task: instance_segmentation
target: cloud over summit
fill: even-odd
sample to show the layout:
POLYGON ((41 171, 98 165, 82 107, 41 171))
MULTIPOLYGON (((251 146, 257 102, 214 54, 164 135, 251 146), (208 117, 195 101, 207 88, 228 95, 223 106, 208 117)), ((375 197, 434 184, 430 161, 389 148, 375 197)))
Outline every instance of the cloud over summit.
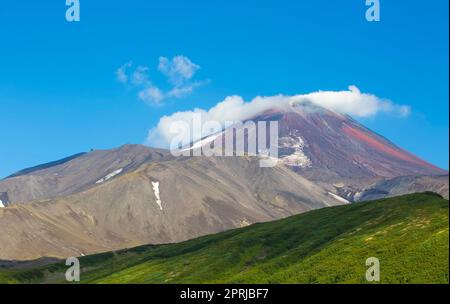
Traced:
MULTIPOLYGON (((401 116, 407 116, 410 112, 409 106, 395 104, 389 100, 380 98, 372 94, 363 93, 355 86, 349 86, 348 90, 340 91, 319 91, 306 94, 292 95, 294 96, 279 95, 267 97, 256 97, 247 103, 241 96, 229 96, 209 109, 196 108, 189 111, 176 112, 168 116, 163 116, 155 127, 150 130, 146 142, 148 145, 160 147, 167 147, 175 134, 170 134, 170 125, 178 121, 183 121, 191 125, 195 114, 200 114, 203 122, 213 120, 223 123, 226 121, 243 121, 259 114, 264 111, 271 109, 278 109, 285 110, 293 105, 308 102, 339 113, 357 117, 370 117, 382 112, 392 113, 401 116)), ((203 134, 204 137, 209 134, 203 134)))

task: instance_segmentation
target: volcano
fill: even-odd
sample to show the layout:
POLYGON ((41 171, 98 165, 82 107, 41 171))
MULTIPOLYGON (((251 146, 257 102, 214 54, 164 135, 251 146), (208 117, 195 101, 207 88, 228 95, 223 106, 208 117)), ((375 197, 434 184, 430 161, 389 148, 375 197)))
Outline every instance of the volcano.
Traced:
MULTIPOLYGON (((420 191, 436 191, 448 197, 448 177, 447 172, 398 147, 387 139, 371 131, 350 117, 307 103, 296 103, 282 109, 271 109, 249 118, 247 122, 278 122, 278 137, 276 143, 278 158, 274 167, 260 167, 260 161, 265 155, 244 153, 250 134, 258 134, 255 124, 241 125, 244 133, 244 144, 233 137, 233 152, 243 156, 227 157, 205 157, 173 156, 170 151, 150 148, 139 145, 126 145, 116 149, 80 153, 68 158, 23 170, 0 181, 0 228, 0 259, 23 260, 47 256, 58 257, 74 256, 120 249, 146 244, 173 243, 254 223, 274 220, 315 209, 374 198, 378 198, 420 191)), ((239 131, 234 126, 189 145, 188 150, 209 148, 218 149, 230 133, 239 131)))
MULTIPOLYGON (((382 180, 405 176, 446 176, 448 172, 421 159, 396 145, 384 137, 370 130, 349 116, 331 111, 311 103, 291 104, 287 109, 270 109, 248 120, 253 122, 264 121, 277 121, 279 126, 278 149, 279 163, 283 164, 309 180, 316 182, 327 188, 333 188, 351 199, 356 193, 372 184, 382 180)), ((231 131, 235 137, 237 131, 230 128, 206 138, 192 146, 197 149, 204 148, 207 144, 209 149, 222 146, 225 142, 225 138, 231 131)), ((248 142, 249 134, 257 134, 256 125, 249 125, 239 126, 246 135, 244 140, 248 142)), ((244 146, 244 153, 248 153, 246 143, 237 145, 234 138, 234 150, 244 146)))
POLYGON ((375 177, 387 178, 412 175, 440 175, 447 174, 447 172, 421 159, 397 146, 385 138, 365 127, 347 115, 340 114, 309 104, 307 106, 301 105, 292 106, 290 111, 265 113, 255 118, 255 120, 279 120, 280 135, 279 139, 280 157, 286 165, 296 168, 303 175, 313 180, 330 182, 357 183, 361 180, 371 179, 375 177))

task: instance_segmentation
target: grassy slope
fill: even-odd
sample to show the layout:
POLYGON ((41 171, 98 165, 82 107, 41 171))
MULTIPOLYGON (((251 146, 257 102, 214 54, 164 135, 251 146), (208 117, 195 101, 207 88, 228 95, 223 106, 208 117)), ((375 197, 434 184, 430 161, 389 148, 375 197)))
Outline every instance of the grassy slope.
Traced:
MULTIPOLYGON (((379 258, 381 265, 381 283, 448 283, 449 261, 449 240, 448 201, 431 194, 414 194, 399 197, 358 204, 320 209, 274 222, 258 224, 177 244, 154 246, 145 246, 113 253, 100 254, 81 258, 82 272, 81 283, 299 283, 365 283, 365 260, 372 256, 379 258)), ((63 280, 64 264, 54 264, 31 270, 0 270, 0 282, 50 282, 63 280)))

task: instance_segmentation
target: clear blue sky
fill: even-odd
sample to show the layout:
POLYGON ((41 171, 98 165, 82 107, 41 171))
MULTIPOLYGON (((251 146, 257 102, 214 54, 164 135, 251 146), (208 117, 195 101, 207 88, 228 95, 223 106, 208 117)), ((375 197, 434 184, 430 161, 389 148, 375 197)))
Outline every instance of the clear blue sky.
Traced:
POLYGON ((127 143, 143 143, 149 130, 163 115, 196 107, 208 108, 229 95, 237 94, 249 99, 257 95, 296 94, 320 90, 343 90, 353 83, 364 92, 369 92, 397 103, 411 105, 412 113, 407 119, 384 115, 362 120, 366 125, 404 148, 441 167, 448 169, 449 145, 448 0, 415 1, 401 0, 381 0, 381 22, 371 24, 365 20, 365 0, 330 1, 326 0, 219 1, 215 0, 137 0, 119 1, 81 0, 81 23, 68 23, 65 19, 65 0, 51 1, 2 1, 0 8, 0 178, 22 168, 50 161, 93 148, 111 148, 127 143), (115 75, 117 68, 130 60, 154 68, 160 56, 172 57, 183 54, 202 67, 195 78, 211 80, 186 98, 168 101, 164 106, 152 107, 137 99, 136 95, 118 82, 115 75))

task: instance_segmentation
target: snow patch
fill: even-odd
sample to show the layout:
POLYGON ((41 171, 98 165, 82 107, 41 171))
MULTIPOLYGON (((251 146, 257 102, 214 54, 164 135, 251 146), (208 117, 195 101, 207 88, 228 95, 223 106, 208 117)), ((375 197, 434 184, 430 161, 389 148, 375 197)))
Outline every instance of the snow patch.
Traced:
POLYGON ((2 200, 0 200, 0 208, 5 208, 5 205, 4 205, 2 200))
POLYGON ((104 182, 110 179, 119 174, 123 171, 123 168, 119 168, 121 169, 116 170, 109 174, 104 177, 96 182, 96 184, 99 184, 104 182))
POLYGON ((247 220, 248 219, 244 217, 244 218, 240 220, 240 227, 245 227, 251 225, 251 222, 247 220))
POLYGON ((162 210, 163 210, 162 206, 162 202, 160 198, 159 182, 152 182, 152 186, 154 194, 156 199, 156 203, 157 203, 161 211, 162 210))
POLYGON ((192 147, 189 147, 182 150, 180 152, 197 149, 202 147, 207 144, 209 144, 223 134, 223 132, 219 132, 219 133, 209 136, 198 141, 193 144, 192 147))
POLYGON ((288 137, 284 137, 280 138, 280 148, 289 148, 294 149, 294 153, 283 157, 282 160, 285 165, 299 167, 303 168, 311 166, 311 161, 306 155, 303 150, 305 146, 304 140, 299 136, 292 136, 288 137))
POLYGON ((331 192, 328 192, 328 194, 335 198, 337 200, 344 203, 349 204, 351 203, 347 200, 343 198, 342 197, 335 194, 331 192))
POLYGON ((353 197, 354 202, 355 201, 359 201, 363 193, 364 192, 356 192, 353 197))

